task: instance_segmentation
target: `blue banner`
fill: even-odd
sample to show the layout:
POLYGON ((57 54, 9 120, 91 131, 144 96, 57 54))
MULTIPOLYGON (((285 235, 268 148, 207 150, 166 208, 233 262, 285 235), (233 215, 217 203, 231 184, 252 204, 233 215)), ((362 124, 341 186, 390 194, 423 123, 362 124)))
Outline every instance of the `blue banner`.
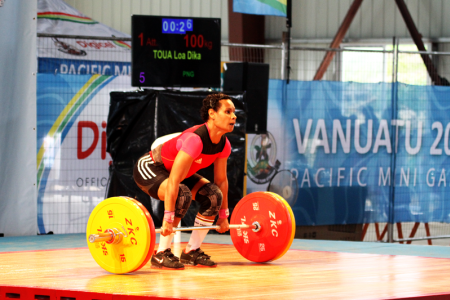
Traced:
POLYGON ((125 82, 129 83, 129 76, 82 75, 38 74, 37 79, 37 147, 36 151, 37 171, 36 175, 38 195, 37 200, 37 219, 40 233, 45 233, 50 230, 56 233, 63 233, 82 232, 93 206, 103 200, 108 179, 108 167, 111 160, 106 151, 106 123, 109 105, 109 95, 112 90, 122 90, 126 87, 125 82), (63 222, 54 219, 55 215, 64 216, 63 222))
POLYGON ((233 12, 240 13, 262 15, 270 15, 286 17, 287 13, 286 14, 287 8, 287 0, 233 0, 233 12))
POLYGON ((248 175, 253 183, 249 185, 249 190, 256 189, 255 184, 268 184, 269 191, 277 182, 286 197, 296 196, 291 202, 297 225, 353 224, 375 222, 450 222, 450 172, 449 147, 450 124, 450 87, 412 86, 403 84, 312 81, 308 82, 291 81, 288 86, 281 80, 270 80, 269 97, 268 135, 261 137, 255 136, 248 149, 248 175), (281 178, 282 171, 290 171, 291 177, 281 178))
POLYGON ((131 75, 131 62, 125 62, 88 60, 49 58, 44 58, 40 57, 38 60, 38 73, 47 73, 69 75, 87 75, 92 74, 109 75, 107 76, 131 75))

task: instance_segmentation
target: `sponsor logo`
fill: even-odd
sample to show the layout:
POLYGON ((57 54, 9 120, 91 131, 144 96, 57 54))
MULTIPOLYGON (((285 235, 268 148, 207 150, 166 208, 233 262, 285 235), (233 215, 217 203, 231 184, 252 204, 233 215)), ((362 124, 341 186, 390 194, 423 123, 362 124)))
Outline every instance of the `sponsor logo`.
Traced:
POLYGON ((78 49, 74 46, 67 43, 61 41, 56 38, 52 38, 53 42, 54 40, 55 45, 58 49, 60 51, 67 54, 78 56, 86 56, 87 54, 84 50, 80 50, 78 49))
POLYGON ((156 257, 154 257, 156 261, 157 261, 162 264, 163 262, 164 258, 159 259, 156 257))
POLYGON ((92 42, 80 41, 76 41, 77 44, 83 48, 93 48, 98 50, 103 48, 107 49, 110 48, 116 48, 116 46, 112 43, 108 41, 104 42, 92 42))
POLYGON ((251 181, 257 184, 264 184, 270 181, 275 174, 281 164, 276 158, 277 152, 277 147, 275 141, 275 139, 271 133, 267 131, 267 134, 256 135, 252 141, 249 158, 248 159, 248 172, 247 174, 251 181))
POLYGON ((201 164, 202 162, 202 158, 195 160, 195 163, 201 164))
POLYGON ((269 211, 269 219, 271 226, 269 227, 275 227, 271 229, 272 236, 277 237, 278 237, 277 226, 277 224, 280 225, 282 224, 281 220, 277 221, 271 220, 272 219, 276 219, 275 212, 273 212, 269 211))

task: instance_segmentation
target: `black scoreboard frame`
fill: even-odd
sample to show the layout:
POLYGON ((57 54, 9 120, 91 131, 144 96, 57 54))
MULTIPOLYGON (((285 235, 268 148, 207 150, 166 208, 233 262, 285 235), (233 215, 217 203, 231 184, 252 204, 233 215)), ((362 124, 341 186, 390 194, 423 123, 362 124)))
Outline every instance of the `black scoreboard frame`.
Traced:
POLYGON ((221 31, 221 18, 174 17, 169 16, 131 15, 132 22, 131 73, 132 86, 139 87, 198 87, 215 88, 220 87, 221 81, 220 51, 221 31), (163 20, 166 24, 163 29, 163 20), (192 30, 187 29, 191 25, 192 30))

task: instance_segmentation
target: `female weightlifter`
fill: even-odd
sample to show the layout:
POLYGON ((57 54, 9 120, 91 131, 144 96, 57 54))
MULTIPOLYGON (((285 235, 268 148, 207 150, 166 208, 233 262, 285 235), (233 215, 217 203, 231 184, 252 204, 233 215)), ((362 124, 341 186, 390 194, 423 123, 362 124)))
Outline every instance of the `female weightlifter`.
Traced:
POLYGON ((229 96, 222 93, 208 95, 203 101, 203 105, 200 111, 201 117, 206 123, 189 128, 177 136, 165 142, 140 158, 134 168, 133 176, 136 183, 142 190, 154 198, 164 201, 165 210, 159 246, 151 260, 152 266, 164 269, 184 269, 184 265, 203 267, 217 267, 216 263, 200 249, 200 247, 209 230, 193 230, 187 247, 180 256, 181 260, 171 252, 171 244, 173 236, 173 228, 177 226, 186 213, 192 200, 198 201, 200 208, 195 220, 195 226, 211 226, 218 214, 219 216, 217 223, 220 227, 217 231, 221 233, 229 231, 228 214, 228 200, 227 159, 231 152, 231 146, 224 134, 232 132, 236 122, 235 107, 229 96), (197 174, 198 170, 208 167, 214 162, 214 183, 197 174))

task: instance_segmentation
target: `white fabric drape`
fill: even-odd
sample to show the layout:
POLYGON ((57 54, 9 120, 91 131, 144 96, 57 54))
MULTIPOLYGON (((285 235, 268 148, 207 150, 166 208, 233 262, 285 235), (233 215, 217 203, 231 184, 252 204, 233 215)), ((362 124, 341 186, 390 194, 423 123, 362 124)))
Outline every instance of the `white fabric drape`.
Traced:
POLYGON ((36 190, 36 71, 36 37, 37 1, 13 0, 6 0, 0 8, 0 232, 6 236, 29 235, 36 235, 37 231, 36 190))

